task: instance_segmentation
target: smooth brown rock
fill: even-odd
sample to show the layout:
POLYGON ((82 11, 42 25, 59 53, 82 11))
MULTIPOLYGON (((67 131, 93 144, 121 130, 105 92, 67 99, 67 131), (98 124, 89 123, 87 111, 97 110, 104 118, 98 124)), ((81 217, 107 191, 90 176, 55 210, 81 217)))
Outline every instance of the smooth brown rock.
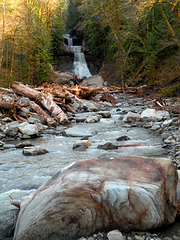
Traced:
POLYGON ((173 164, 169 159, 163 158, 153 158, 123 156, 109 159, 98 159, 82 160, 72 164, 58 173, 37 190, 34 194, 30 195, 29 198, 23 201, 20 207, 20 213, 17 222, 15 231, 14 240, 35 239, 52 240, 56 239, 67 240, 74 240, 82 236, 88 236, 97 231, 108 229, 118 229, 121 231, 133 231, 131 230, 144 231, 149 230, 163 225, 172 223, 175 219, 177 202, 176 201, 177 171, 173 164))

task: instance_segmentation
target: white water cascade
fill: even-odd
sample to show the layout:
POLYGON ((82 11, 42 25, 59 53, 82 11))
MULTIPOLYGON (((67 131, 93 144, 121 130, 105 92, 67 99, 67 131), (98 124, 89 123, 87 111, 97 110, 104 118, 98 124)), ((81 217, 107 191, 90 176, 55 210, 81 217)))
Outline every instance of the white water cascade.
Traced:
POLYGON ((91 76, 93 76, 92 75, 89 70, 87 64, 84 53, 82 51, 82 46, 73 46, 73 40, 70 36, 69 34, 64 34, 63 37, 67 39, 68 43, 68 48, 69 46, 70 51, 74 53, 74 64, 73 62, 74 68, 74 72, 77 77, 81 79, 87 78, 91 76))

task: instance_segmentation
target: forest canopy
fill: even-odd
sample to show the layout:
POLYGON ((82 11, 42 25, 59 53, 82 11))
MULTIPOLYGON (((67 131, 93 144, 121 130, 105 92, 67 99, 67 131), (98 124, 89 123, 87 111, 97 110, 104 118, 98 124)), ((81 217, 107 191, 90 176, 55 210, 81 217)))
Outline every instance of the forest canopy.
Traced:
POLYGON ((46 81, 50 81, 50 65, 55 64, 54 60, 56 55, 61 59, 60 54, 63 41, 62 34, 72 29, 81 32, 83 38, 90 50, 91 55, 96 59, 100 59, 105 62, 111 64, 114 82, 125 87, 126 84, 136 84, 145 80, 150 86, 159 88, 163 94, 172 93, 180 88, 179 80, 180 72, 179 66, 180 60, 179 52, 180 40, 180 1, 174 0, 101 0, 71 0, 67 1, 59 0, 0 0, 0 66, 1 70, 0 81, 10 86, 14 80, 21 81, 25 83, 39 84, 46 81))

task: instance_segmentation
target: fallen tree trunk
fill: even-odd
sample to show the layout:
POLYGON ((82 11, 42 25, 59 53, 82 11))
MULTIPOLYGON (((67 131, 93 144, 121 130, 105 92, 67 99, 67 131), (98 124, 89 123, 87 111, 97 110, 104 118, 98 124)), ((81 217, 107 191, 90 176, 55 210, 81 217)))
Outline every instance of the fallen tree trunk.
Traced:
POLYGON ((30 98, 34 99, 38 102, 42 104, 51 114, 58 123, 63 124, 69 123, 68 119, 66 115, 58 105, 47 95, 31 88, 28 86, 18 82, 14 82, 12 86, 18 93, 26 96, 30 98))
POLYGON ((45 112, 43 110, 39 105, 32 101, 30 101, 29 104, 30 107, 39 115, 47 122, 48 126, 51 126, 56 127, 57 125, 56 121, 50 116, 45 112))

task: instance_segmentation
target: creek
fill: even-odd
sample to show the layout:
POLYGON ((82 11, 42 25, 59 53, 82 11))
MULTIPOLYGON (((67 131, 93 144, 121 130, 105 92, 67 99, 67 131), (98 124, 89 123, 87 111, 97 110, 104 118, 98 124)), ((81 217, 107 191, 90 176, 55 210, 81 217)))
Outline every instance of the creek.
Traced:
MULTIPOLYGON (((72 123, 67 126, 59 126, 55 129, 49 129, 43 133, 41 137, 35 139, 27 140, 37 146, 47 149, 49 153, 37 156, 26 156, 22 154, 22 149, 13 148, 4 150, 0 152, 0 202, 0 214, 15 207, 10 204, 9 199, 9 195, 15 199, 21 201, 28 195, 33 192, 52 176, 71 163, 82 159, 110 157, 123 155, 130 156, 138 155, 145 156, 151 156, 162 157, 166 156, 166 151, 161 146, 161 137, 143 128, 135 127, 126 124, 119 120, 119 115, 116 107, 111 108, 111 118, 102 118, 98 123, 72 123), (92 145, 84 151, 74 151, 72 147, 74 143, 82 137, 87 135, 87 133, 92 133, 92 136, 88 138, 92 145), (123 147, 113 150, 103 150, 96 147, 109 141, 116 145, 121 144, 131 144, 142 143, 146 145, 135 147, 123 147), (61 135, 63 130, 70 130, 76 127, 76 130, 72 132, 77 136, 75 137, 69 136, 69 137, 61 135), (119 142, 116 139, 124 135, 128 136, 131 140, 119 142)), ((171 236, 175 235, 180 237, 179 220, 166 230, 166 235, 171 236)), ((77 113, 76 118, 84 118, 93 113, 77 113)), ((9 142, 15 144, 23 140, 16 140, 9 142)))

